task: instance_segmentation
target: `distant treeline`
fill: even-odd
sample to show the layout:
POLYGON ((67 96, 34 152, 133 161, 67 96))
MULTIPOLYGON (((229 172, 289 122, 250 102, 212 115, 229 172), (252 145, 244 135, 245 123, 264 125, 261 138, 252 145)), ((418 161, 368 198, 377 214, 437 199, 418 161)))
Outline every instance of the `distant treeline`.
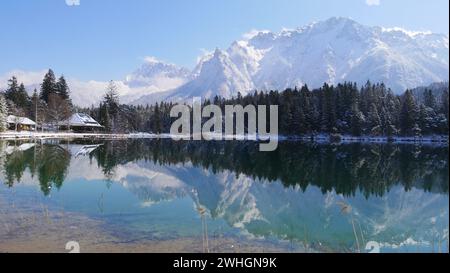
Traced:
MULTIPOLYGON (((354 83, 347 82, 333 86, 325 83, 321 88, 310 90, 306 84, 300 88, 287 89, 283 91, 255 92, 245 96, 240 95, 231 99, 225 99, 217 96, 210 100, 203 101, 204 105, 211 104, 219 105, 224 113, 225 105, 279 105, 279 133, 285 135, 342 134, 357 136, 365 135, 376 136, 416 136, 436 134, 448 134, 449 126, 449 91, 448 84, 441 84, 438 91, 425 88, 405 91, 402 95, 396 95, 382 83, 373 84, 368 82, 360 88, 354 83)), ((15 76, 8 81, 8 88, 0 93, 0 131, 6 130, 6 115, 26 116, 40 124, 58 124, 67 119, 75 111, 88 113, 105 127, 106 132, 119 133, 139 132, 160 133, 168 133, 175 118, 170 118, 170 111, 174 104, 170 102, 162 102, 151 105, 132 106, 120 103, 117 86, 112 80, 105 91, 105 96, 99 105, 83 109, 73 105, 70 96, 70 90, 63 75, 57 79, 53 71, 49 70, 43 79, 40 91, 34 90, 33 95, 29 97, 24 85, 19 83, 15 76)))
MULTIPOLYGON (((419 100, 410 89, 400 95, 396 95, 383 84, 368 83, 360 88, 354 83, 345 83, 334 86, 325 84, 321 88, 310 90, 306 85, 300 88, 288 89, 283 91, 257 92, 244 96, 239 95, 231 99, 224 99, 217 96, 211 100, 205 100, 204 105, 211 104, 219 105, 224 113, 225 105, 279 105, 279 133, 285 135, 307 135, 324 133, 331 134, 345 134, 357 136, 365 135, 376 136, 415 136, 437 134, 448 134, 449 106, 449 94, 448 85, 442 90, 438 90, 439 97, 430 89, 424 89, 419 100)), ((113 132, 140 132, 169 133, 172 122, 176 119, 169 117, 173 102, 163 102, 152 105, 141 106, 119 105, 117 101, 112 103, 104 102, 98 107, 83 109, 113 132)))

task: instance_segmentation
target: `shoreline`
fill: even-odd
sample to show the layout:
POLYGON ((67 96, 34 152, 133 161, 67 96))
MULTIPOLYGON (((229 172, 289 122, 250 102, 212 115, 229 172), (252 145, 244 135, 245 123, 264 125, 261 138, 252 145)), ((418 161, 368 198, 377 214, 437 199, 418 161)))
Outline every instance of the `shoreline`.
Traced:
MULTIPOLYGON (((404 143, 408 143, 412 144, 416 143, 421 144, 448 144, 449 140, 449 135, 436 135, 416 137, 407 137, 397 136, 393 137, 381 136, 358 136, 342 135, 336 136, 324 134, 319 134, 313 136, 309 135, 305 136, 282 136, 282 135, 274 137, 280 141, 308 141, 320 143, 404 143)), ((9 131, 7 132, 0 133, 0 140, 34 140, 57 139, 89 139, 112 140, 141 139, 166 139, 174 137, 170 134, 164 133, 163 134, 143 133, 114 134, 102 133, 78 133, 56 132, 17 132, 9 131)), ((246 136, 236 136, 237 141, 248 140, 246 136)), ((234 136, 227 136, 223 136, 223 140, 232 140, 234 136)), ((267 136, 263 139, 258 139, 262 141, 267 140, 267 136)))
POLYGON ((406 143, 412 144, 416 143, 423 144, 448 144, 449 140, 449 135, 442 135, 422 136, 418 137, 408 136, 396 136, 392 137, 384 136, 359 136, 341 135, 337 136, 327 135, 317 135, 315 136, 293 136, 287 137, 287 140, 296 140, 320 142, 329 143, 393 143, 397 144, 406 143))

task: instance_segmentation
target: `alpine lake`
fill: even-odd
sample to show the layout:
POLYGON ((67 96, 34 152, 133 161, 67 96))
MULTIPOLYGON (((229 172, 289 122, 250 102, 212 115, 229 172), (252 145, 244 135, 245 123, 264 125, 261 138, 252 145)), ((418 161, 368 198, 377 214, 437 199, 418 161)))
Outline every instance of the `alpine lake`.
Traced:
POLYGON ((449 252, 449 184, 448 145, 433 144, 353 143, 334 144, 299 141, 282 141, 275 152, 260 152, 258 143, 248 141, 175 141, 168 139, 136 139, 132 140, 82 140, 0 141, 0 252, 69 252, 74 250, 73 241, 80 252, 359 252, 449 252))

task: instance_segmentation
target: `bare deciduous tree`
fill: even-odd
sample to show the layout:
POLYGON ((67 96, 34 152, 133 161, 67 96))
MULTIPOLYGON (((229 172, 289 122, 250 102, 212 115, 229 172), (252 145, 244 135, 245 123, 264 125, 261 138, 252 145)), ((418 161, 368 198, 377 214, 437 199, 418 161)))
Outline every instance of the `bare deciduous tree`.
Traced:
POLYGON ((44 101, 41 100, 38 95, 36 89, 31 99, 31 114, 34 119, 36 123, 36 131, 40 123, 41 127, 42 132, 44 129, 44 125, 47 121, 48 118, 47 107, 44 101))
POLYGON ((72 113, 72 109, 68 101, 62 98, 60 95, 56 94, 50 94, 49 96, 48 111, 47 111, 49 119, 52 123, 54 125, 56 125, 57 130, 59 130, 60 124, 61 122, 69 119, 72 113))

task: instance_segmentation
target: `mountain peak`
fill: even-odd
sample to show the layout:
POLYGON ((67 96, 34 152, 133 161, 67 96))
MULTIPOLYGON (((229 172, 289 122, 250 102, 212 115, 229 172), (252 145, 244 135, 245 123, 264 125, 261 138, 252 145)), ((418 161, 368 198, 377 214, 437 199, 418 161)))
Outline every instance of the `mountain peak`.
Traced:
POLYGON ((216 48, 213 54, 213 58, 220 58, 226 55, 226 53, 222 50, 218 48, 216 48))
POLYGON ((331 17, 328 19, 323 22, 325 22, 329 24, 334 24, 339 23, 343 24, 347 23, 354 24, 360 24, 354 20, 353 19, 349 17, 345 17, 335 16, 336 17, 331 17))
POLYGON ((125 82, 128 86, 133 87, 155 87, 159 90, 163 90, 166 89, 166 85, 173 88, 189 79, 190 71, 183 67, 179 67, 173 64, 163 62, 153 57, 146 57, 143 64, 136 70, 131 74, 127 76, 125 82))
POLYGON ((233 42, 227 50, 217 48, 212 52, 202 57, 191 76, 191 81, 173 91, 170 98, 187 98, 193 95, 205 98, 221 95, 227 98, 236 95, 239 91, 243 94, 254 89, 263 90, 282 90, 289 87, 306 84, 313 88, 322 86, 324 82, 332 84, 348 81, 363 84, 369 80, 373 82, 383 82, 395 92, 402 93, 405 89, 440 81, 448 81, 449 61, 448 36, 423 33, 408 33, 404 30, 365 26, 347 17, 333 17, 326 20, 317 22, 295 29, 285 29, 278 33, 267 31, 252 31, 244 36, 243 40, 233 42), (407 38, 413 35, 414 39, 407 38))
POLYGON ((155 57, 151 56, 148 56, 144 58, 145 63, 150 64, 162 63, 163 62, 159 60, 155 57))

